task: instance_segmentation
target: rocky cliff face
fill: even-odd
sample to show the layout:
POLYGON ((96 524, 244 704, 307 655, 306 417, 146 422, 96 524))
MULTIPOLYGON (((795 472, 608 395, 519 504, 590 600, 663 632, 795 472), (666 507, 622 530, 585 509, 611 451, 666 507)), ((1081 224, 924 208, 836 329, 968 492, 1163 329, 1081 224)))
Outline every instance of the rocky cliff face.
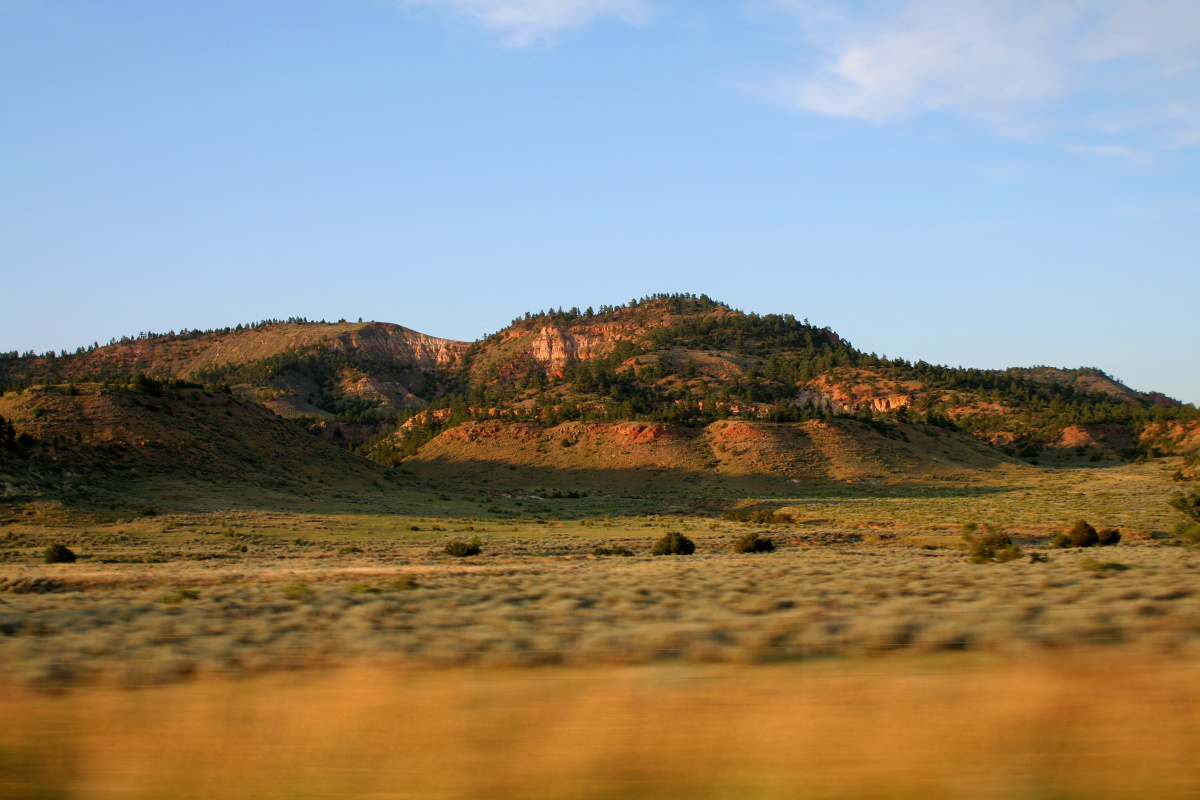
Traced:
MULTIPOLYGON (((548 375, 560 375, 575 361, 608 355, 621 342, 643 340, 650 331, 678 323, 685 315, 669 313, 665 310, 653 311, 644 308, 639 310, 621 309, 600 317, 584 317, 565 322, 556 320, 519 322, 504 331, 495 342, 490 343, 494 349, 487 363, 503 372, 513 368, 524 369, 532 362, 544 368, 548 375)), ((706 316, 718 318, 731 312, 719 309, 706 316)))
POLYGON ((819 407, 828 408, 836 413, 852 413, 862 406, 867 406, 877 412, 889 412, 912 404, 914 394, 923 388, 918 382, 899 382, 880 378, 867 370, 849 370, 839 375, 824 375, 811 383, 806 391, 801 392, 799 402, 808 401, 819 407))
POLYGON ((542 328, 529 344, 528 351, 533 358, 545 365, 548 373, 561 376, 568 365, 575 361, 606 355, 618 342, 632 339, 642 335, 640 330, 631 331, 616 325, 600 325, 569 328, 555 323, 542 328))
POLYGON ((645 335, 649 327, 641 322, 619 321, 594 322, 580 320, 569 323, 555 321, 518 323, 486 341, 481 354, 472 364, 472 371, 477 379, 487 380, 489 374, 511 375, 524 373, 531 369, 540 369, 548 375, 561 376, 573 362, 609 354, 620 342, 641 340, 645 335))

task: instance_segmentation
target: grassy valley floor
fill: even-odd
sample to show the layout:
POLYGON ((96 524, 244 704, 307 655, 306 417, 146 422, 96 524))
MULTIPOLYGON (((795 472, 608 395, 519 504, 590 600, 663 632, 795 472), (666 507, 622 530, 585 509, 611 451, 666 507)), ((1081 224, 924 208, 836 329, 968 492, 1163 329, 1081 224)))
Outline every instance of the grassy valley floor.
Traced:
POLYGON ((1174 460, 1137 465, 1057 470, 1006 467, 973 480, 888 486, 845 485, 758 496, 723 492, 566 493, 518 485, 490 490, 430 482, 318 492, 290 501, 160 484, 141 493, 156 505, 146 512, 10 501, 0 519, 0 797, 724 798, 947 797, 1058 798, 1191 797, 1199 790, 1200 697, 1195 666, 1200 649, 1200 552, 1171 535, 1174 460), (1004 527, 1023 553, 1007 563, 972 563, 959 530, 970 521, 1004 527), (1080 517, 1123 533, 1114 547, 1055 550, 1050 539, 1080 517), (651 556, 651 544, 671 530, 696 542, 691 556, 651 556), (775 541, 774 553, 735 554, 733 542, 753 530, 775 541), (78 554, 76 563, 42 564, 44 548, 58 542, 78 554), (481 554, 455 559, 443 545, 479 536, 481 554), (595 548, 625 548, 630 556, 595 555, 595 548), (768 525, 738 520, 757 513, 768 525))

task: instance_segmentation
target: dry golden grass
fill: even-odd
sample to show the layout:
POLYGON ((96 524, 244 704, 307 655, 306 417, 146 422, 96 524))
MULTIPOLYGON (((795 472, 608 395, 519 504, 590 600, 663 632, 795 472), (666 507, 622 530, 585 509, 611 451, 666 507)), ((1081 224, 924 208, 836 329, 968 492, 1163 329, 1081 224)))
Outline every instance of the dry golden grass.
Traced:
POLYGON ((1174 487, 1158 464, 1109 470, 1048 473, 1035 485, 960 487, 945 496, 896 494, 758 499, 588 497, 551 499, 525 495, 440 495, 428 512, 463 516, 292 513, 236 510, 166 514, 98 524, 28 507, 0 532, 0 677, 34 686, 56 687, 106 683, 135 686, 177 681, 198 675, 377 662, 403 666, 640 663, 667 661, 745 663, 964 650, 997 653, 1044 652, 1085 645, 1101 652, 1126 643, 1182 654, 1200 647, 1200 593, 1195 586, 1200 554, 1155 532, 1170 519, 1164 496, 1174 487), (1027 554, 1047 557, 1046 563, 972 564, 966 559, 956 525, 971 519, 1004 524, 1027 554), (734 506, 790 512, 794 523, 755 528, 776 539, 775 554, 735 555, 731 543, 753 526, 706 516, 734 506), (1050 534, 1079 516, 1126 533, 1121 545, 1092 553, 1048 549, 1050 534), (690 557, 651 558, 652 541, 673 529, 695 539, 698 551, 690 557), (483 554, 461 561, 443 553, 448 539, 481 536, 483 554), (43 565, 42 549, 60 541, 80 555, 76 564, 43 565), (596 545, 628 547, 633 557, 593 558, 596 545), (1088 558, 1130 566, 1126 571, 1084 568, 1088 558), (645 508, 676 513, 637 516, 645 508))
POLYGON ((140 685, 177 681, 193 675, 377 662, 402 665, 538 665, 674 661, 743 663, 954 650, 1015 653, 1135 643, 1166 652, 1191 652, 1200 646, 1200 593, 1194 588, 1200 557, 1191 549, 1138 540, 1094 552, 1047 550, 1043 540, 1022 540, 1028 551, 1048 557, 1045 563, 972 564, 964 556, 957 533, 895 534, 814 529, 770 532, 781 548, 773 554, 736 555, 731 542, 744 528, 730 524, 715 531, 647 520, 648 528, 547 529, 537 538, 485 529, 483 556, 453 559, 441 550, 448 538, 474 535, 462 529, 419 534, 433 539, 330 537, 321 542, 235 532, 147 547, 146 542, 93 543, 98 552, 140 554, 163 563, 98 563, 98 557, 72 564, 0 564, 0 677, 45 687, 111 682, 140 685), (648 554, 652 541, 668 529, 682 529, 698 543, 694 556, 657 558, 648 554), (628 547, 633 557, 593 558, 596 541, 628 547), (1128 565, 1125 571, 1087 571, 1088 557, 1128 565))
POLYGON ((1194 665, 1200 646, 1200 553, 1163 537, 1168 474, 1157 464, 1098 471, 1023 473, 941 492, 720 499, 712 496, 559 498, 445 491, 421 516, 228 509, 104 521, 41 505, 10 509, 0 545, 0 798, 581 798, 1101 798, 1197 796, 1200 687, 1194 665), (971 518, 1005 524, 1023 549, 1050 561, 972 564, 962 551, 957 525, 971 518), (732 507, 786 511, 795 522, 756 528, 780 545, 774 554, 735 555, 730 544, 753 526, 712 517, 732 507), (1092 551, 1050 550, 1049 533, 1078 516, 1126 531, 1120 546, 1092 551), (696 540, 694 556, 653 558, 650 543, 670 529, 696 540), (441 552, 447 539, 481 536, 483 555, 456 560, 441 552), (41 549, 61 540, 82 555, 75 564, 40 564, 41 549), (591 557, 596 544, 627 546, 633 557, 591 557), (1088 558, 1128 565, 1125 571, 1085 569, 1088 558))
POLYGON ((576 798, 1184 798, 1200 792, 1200 764, 1194 756, 1200 717, 1200 690, 1194 663, 1121 652, 1099 661, 1089 656, 987 660, 964 656, 801 666, 548 668, 533 670, 343 670, 204 681, 144 690, 84 689, 49 695, 8 688, 0 694, 5 725, 0 730, 0 797, 141 798, 479 798, 485 800, 576 798))

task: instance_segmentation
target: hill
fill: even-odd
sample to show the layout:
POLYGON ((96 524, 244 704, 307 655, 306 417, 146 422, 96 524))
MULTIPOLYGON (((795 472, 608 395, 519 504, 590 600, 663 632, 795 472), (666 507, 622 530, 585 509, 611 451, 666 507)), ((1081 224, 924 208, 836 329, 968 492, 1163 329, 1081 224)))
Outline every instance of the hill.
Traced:
POLYGON ((194 385, 143 380, 129 386, 78 385, 40 386, 0 396, 0 417, 21 434, 0 444, 0 484, 6 501, 64 503, 73 507, 106 508, 126 512, 164 504, 175 508, 206 505, 202 498, 216 494, 227 500, 243 497, 247 505, 296 509, 317 502, 389 504, 397 502, 407 483, 400 474, 324 442, 260 406, 231 394, 194 385))
POLYGON ((595 422, 639 421, 701 428, 723 419, 793 423, 851 417, 863 423, 920 424, 964 430, 1007 455, 1059 463, 1097 463, 1186 451, 1198 421, 1196 408, 1127 388, 1097 370, 1012 369, 1003 371, 954 368, 864 354, 834 332, 785 315, 744 314, 702 296, 654 296, 619 308, 531 314, 467 349, 447 375, 462 388, 434 400, 432 407, 400 425, 395 433, 379 436, 363 452, 389 464, 413 456, 443 431, 465 421, 492 419, 534 422, 550 428, 564 421, 595 422), (1149 441, 1146 433, 1167 424, 1181 428, 1177 435, 1149 441))
POLYGON ((552 427, 525 422, 467 422, 437 436, 405 463, 405 468, 425 477, 490 487, 533 486, 564 490, 641 491, 672 491, 707 489, 783 493, 834 483, 873 486, 965 479, 982 470, 999 470, 1019 463, 963 433, 922 425, 878 426, 845 419, 786 424, 733 420, 719 421, 702 428, 642 422, 568 422, 552 427))
MULTIPOLYGON (((1017 458, 1049 466, 1094 465, 1200 450, 1200 417, 1195 409, 1154 393, 1137 393, 1097 369, 1016 368, 1002 371, 955 368, 865 354, 833 331, 789 315, 745 313, 701 295, 655 295, 620 306, 527 313, 502 330, 473 343, 436 338, 394 324, 270 320, 232 329, 141 334, 60 354, 7 354, 0 358, 2 405, 18 430, 37 438, 87 436, 72 423, 50 434, 28 404, 36 396, 45 413, 122 418, 121 441, 158 441, 163 415, 132 410, 139 375, 180 392, 178 399, 149 404, 173 409, 188 392, 223 398, 236 419, 270 421, 290 445, 271 451, 267 439, 242 436, 228 419, 209 419, 207 429, 230 454, 245 453, 248 462, 303 458, 299 443, 305 431, 386 466, 406 462, 417 474, 463 477, 500 468, 552 486, 594 473, 600 463, 583 453, 607 454, 607 469, 630 476, 630 486, 669 472, 689 485, 746 485, 752 474, 766 486, 785 481, 895 480, 940 472, 940 453, 911 443, 937 440, 960 449, 969 468, 984 469, 1017 458), (624 450, 628 426, 666 432, 648 449, 624 450), (574 438, 584 442, 539 454, 533 443, 574 438), (733 428, 745 432, 746 442, 714 449, 733 428), (770 441, 771 458, 731 456, 760 447, 770 441), (880 461, 837 456, 856 450, 879 455, 880 461), (898 430, 908 439, 907 452, 895 451, 898 430), (55 409, 69 397, 77 409, 55 409), (551 479, 554 468, 575 478, 551 479)), ((183 413, 211 417, 210 400, 196 401, 183 413)), ((342 451, 346 465, 365 463, 342 451)), ((216 474, 236 474, 237 469, 216 466, 216 474)), ((162 462, 171 475, 180 466, 162 462)))

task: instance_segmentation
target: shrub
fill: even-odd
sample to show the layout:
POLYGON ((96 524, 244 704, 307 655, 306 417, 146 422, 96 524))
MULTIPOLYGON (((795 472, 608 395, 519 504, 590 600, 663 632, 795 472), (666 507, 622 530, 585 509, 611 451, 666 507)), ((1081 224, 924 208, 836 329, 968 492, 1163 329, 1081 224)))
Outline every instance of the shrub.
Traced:
POLYGON ((652 551, 653 555, 691 555, 695 549, 694 542, 677 532, 672 531, 665 535, 654 544, 652 551))
POLYGON ((389 585, 389 589, 400 591, 415 590, 418 586, 416 576, 412 575, 399 575, 389 585))
POLYGON ((157 512, 155 506, 146 506, 140 509, 140 514, 144 516, 154 516, 157 512))
POLYGON ((74 563, 76 560, 76 554, 68 547, 60 543, 56 543, 47 547, 44 552, 44 562, 48 564, 61 563, 74 563))
POLYGON ((1179 493, 1175 493, 1170 497, 1169 502, 1171 506, 1182 513, 1194 522, 1200 523, 1200 492, 1193 491, 1186 495, 1179 493))
POLYGON ((481 541, 478 536, 474 536, 467 542, 457 540, 449 542, 444 546, 444 552, 448 555, 456 557, 466 557, 480 554, 481 550, 481 541))
POLYGON ((999 563, 1005 563, 1019 558, 1022 554, 1021 549, 1011 542, 1009 544, 996 550, 994 556, 994 560, 999 563))
POLYGON ((1079 565, 1081 569, 1092 572, 1125 571, 1131 569, 1128 565, 1116 562, 1102 562, 1088 558, 1080 560, 1079 565))
POLYGON ((1121 541, 1122 535, 1118 529, 1108 528, 1099 530, 1097 534, 1099 546, 1112 546, 1116 545, 1121 541))
POLYGON ((354 583, 349 588, 349 592, 352 594, 378 594, 382 591, 380 589, 365 583, 354 583))
POLYGON ((1185 521, 1180 521, 1174 527, 1174 531, 1175 535, 1187 541, 1194 543, 1200 543, 1200 524, 1193 523, 1185 521))
POLYGON ((616 545, 609 547, 604 547, 598 546, 592 550, 592 555, 597 557, 610 556, 619 556, 624 557, 633 555, 632 551, 621 545, 616 545))
POLYGON ((338 550, 338 553, 343 555, 359 553, 364 552, 358 547, 353 545, 349 545, 343 547, 338 550))
POLYGON ((1067 533, 1060 532, 1054 536, 1051 542, 1052 547, 1060 549, 1068 548, 1072 546, 1071 538, 1067 533))
POLYGON ((285 598, 289 600, 302 600, 310 597, 313 593, 310 587, 303 583, 295 583, 283 586, 282 591, 285 598))
POLYGON ((194 591, 183 588, 178 588, 173 592, 163 597, 160 602, 167 604, 179 604, 186 600, 191 600, 198 599, 198 594, 194 591))
POLYGON ((963 527, 963 538, 967 544, 970 560, 975 563, 1006 562, 1019 558, 1022 552, 1002 528, 986 523, 982 526, 984 532, 976 534, 978 528, 973 522, 963 527))
POLYGON ((1099 542, 1099 537, 1096 529, 1084 520, 1079 519, 1068 533, 1072 547, 1083 548, 1096 546, 1099 542))
POLYGON ((775 546, 772 540, 766 537, 761 537, 756 531, 752 531, 734 541, 733 548, 735 553, 747 553, 770 552, 775 551, 775 546))
POLYGON ((767 510, 760 509, 752 513, 749 518, 750 522, 763 525, 770 524, 786 524, 792 522, 792 517, 786 514, 778 513, 767 510))

